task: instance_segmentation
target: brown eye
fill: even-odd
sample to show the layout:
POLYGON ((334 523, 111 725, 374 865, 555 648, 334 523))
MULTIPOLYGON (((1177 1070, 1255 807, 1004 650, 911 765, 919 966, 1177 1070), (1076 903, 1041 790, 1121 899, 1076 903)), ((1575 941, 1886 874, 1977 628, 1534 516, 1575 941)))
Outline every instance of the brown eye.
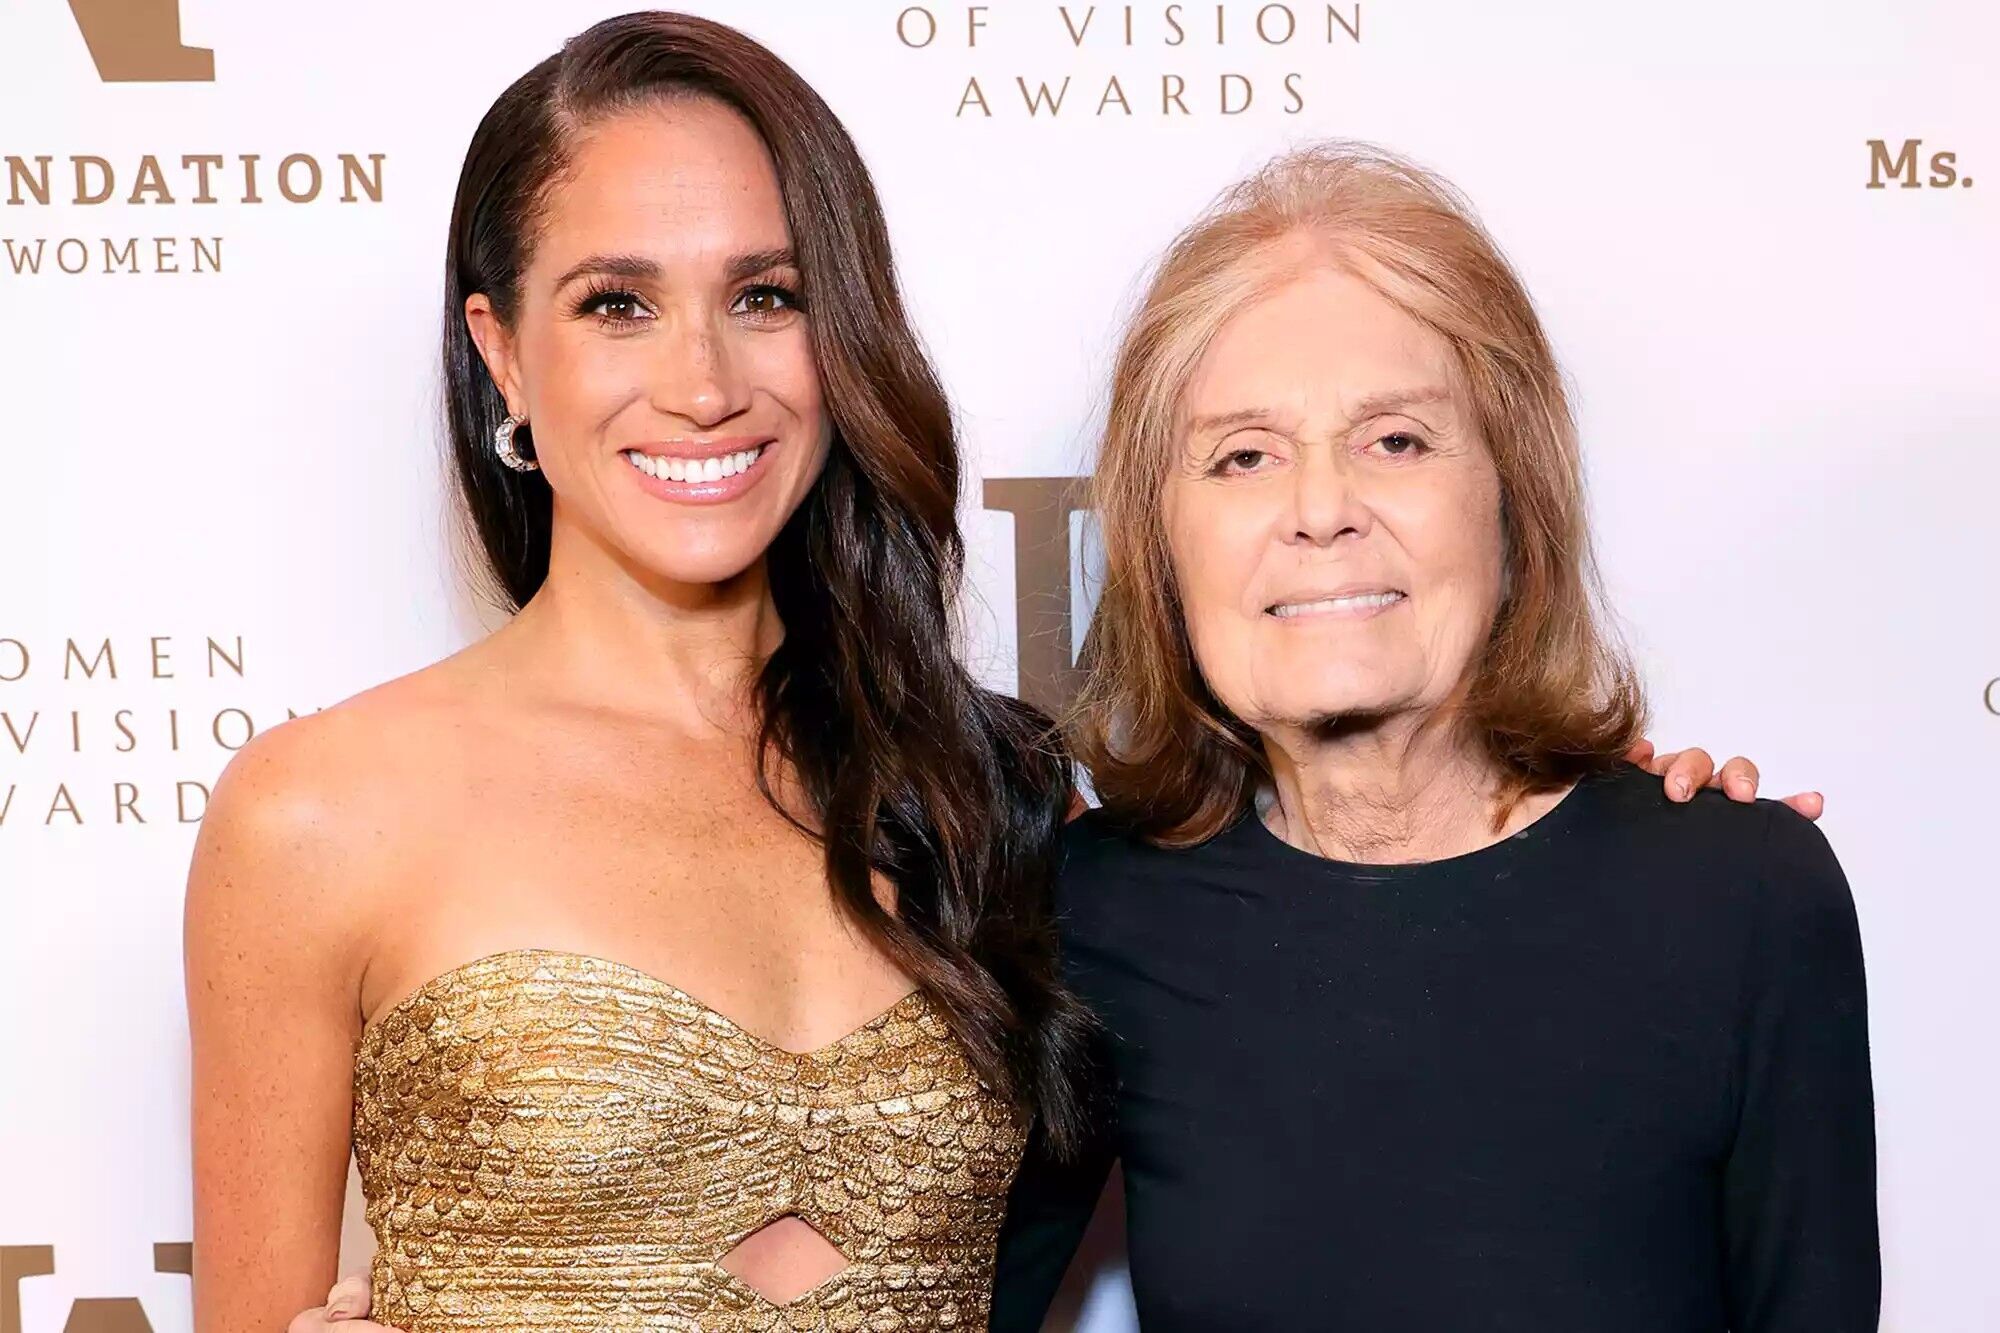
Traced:
POLYGON ((1418 437, 1406 432, 1396 432, 1383 437, 1378 442, 1384 453, 1394 457, 1406 457, 1418 455, 1428 450, 1428 445, 1418 437))
POLYGON ((760 317, 770 317, 799 307, 799 303, 794 293, 783 287, 771 284, 760 284, 747 288, 737 299, 734 309, 740 313, 760 317))
POLYGON ((1268 456, 1264 451, 1248 448, 1232 450, 1220 457, 1213 469, 1217 474, 1239 474, 1256 470, 1268 456))
POLYGON ((594 314, 603 322, 609 324, 631 323, 650 318, 650 313, 639 296, 634 292, 622 290, 610 290, 590 294, 580 308, 582 312, 594 314))

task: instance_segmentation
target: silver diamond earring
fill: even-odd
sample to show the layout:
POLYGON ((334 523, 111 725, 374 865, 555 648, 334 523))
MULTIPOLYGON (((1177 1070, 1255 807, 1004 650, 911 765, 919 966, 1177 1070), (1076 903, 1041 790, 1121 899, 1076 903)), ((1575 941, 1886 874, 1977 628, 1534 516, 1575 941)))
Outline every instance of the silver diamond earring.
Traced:
POLYGON ((494 436, 494 449, 500 461, 509 468, 518 472, 533 472, 539 470, 539 462, 524 457, 515 449, 514 438, 517 429, 526 423, 526 418, 509 414, 496 430, 494 436))

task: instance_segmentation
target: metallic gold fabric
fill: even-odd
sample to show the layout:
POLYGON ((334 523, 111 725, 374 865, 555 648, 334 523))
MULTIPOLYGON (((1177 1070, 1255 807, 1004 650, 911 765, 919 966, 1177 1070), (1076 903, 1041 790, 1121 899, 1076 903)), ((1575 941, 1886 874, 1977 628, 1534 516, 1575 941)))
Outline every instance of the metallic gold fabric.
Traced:
POLYGON ((657 977, 603 959, 526 949, 477 960, 434 979, 367 1027, 357 1055, 352 1135, 378 1251, 373 1266, 374 1319, 417 1333, 469 1330, 913 1330, 984 1329, 1004 1198, 1025 1146, 1025 1124, 979 1082, 941 1016, 920 992, 820 1051, 794 1055, 752 1035, 657 977), (776 1306, 717 1263, 745 1237, 790 1214, 810 1223, 850 1260, 844 1270, 798 1300, 776 1306))

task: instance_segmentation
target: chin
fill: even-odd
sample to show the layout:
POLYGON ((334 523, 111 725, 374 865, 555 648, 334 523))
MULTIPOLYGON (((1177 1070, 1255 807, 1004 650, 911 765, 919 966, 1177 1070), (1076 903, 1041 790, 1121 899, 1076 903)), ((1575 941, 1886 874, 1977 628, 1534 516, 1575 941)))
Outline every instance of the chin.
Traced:
POLYGON ((684 585, 709 585, 725 583, 740 576, 755 566, 768 548, 767 544, 746 543, 739 550, 734 542, 723 548, 690 549, 685 547, 663 551, 656 540, 651 549, 640 549, 634 553, 638 564, 650 575, 666 582, 684 585))
POLYGON ((1405 711, 1415 702, 1412 691, 1382 684, 1368 685, 1345 685, 1291 692, 1262 711, 1275 723, 1290 728, 1318 731, 1344 723, 1370 721, 1405 711))

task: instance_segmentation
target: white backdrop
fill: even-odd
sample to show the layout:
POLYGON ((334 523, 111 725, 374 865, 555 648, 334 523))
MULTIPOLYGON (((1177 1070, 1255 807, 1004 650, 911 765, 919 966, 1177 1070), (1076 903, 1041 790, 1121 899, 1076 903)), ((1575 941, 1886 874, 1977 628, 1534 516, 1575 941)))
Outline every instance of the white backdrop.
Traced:
MULTIPOLYGON (((885 196, 905 283, 986 479, 1082 472, 1113 333, 1153 253, 1219 188, 1289 142, 1330 133, 1382 141, 1444 171, 1468 191, 1528 279, 1576 384, 1607 577, 1653 687, 1661 741, 1754 755, 1774 792, 1817 786, 1862 914, 1872 993, 1890 1330, 1973 1333, 2000 1327, 1988 1269, 2000 1247, 1994 940, 2000 937, 2000 335, 2000 18, 1989 4, 1781 0, 1709 7, 1421 0, 1253 5, 1203 3, 1129 7, 1103 4, 716 0, 694 6, 767 40, 821 89, 861 142, 885 196), (1908 187, 1871 154, 1913 149, 1908 187), (1020 81, 1064 99, 1029 115, 1020 81)), ((182 877, 205 787, 245 735, 441 656, 480 629, 442 539, 432 368, 443 234, 461 152, 478 117, 507 81, 618 3, 180 0, 180 40, 212 53, 213 78, 172 78, 174 1, 14 0, 0 15, 0 943, 0 1333, 189 1327, 185 1032, 178 941, 182 877)), ((994 683, 1014 684, 1014 522, 966 497, 975 559, 969 649, 994 683)), ((1125 1328, 1115 1279, 1097 1289, 1091 1330, 1125 1328)))

